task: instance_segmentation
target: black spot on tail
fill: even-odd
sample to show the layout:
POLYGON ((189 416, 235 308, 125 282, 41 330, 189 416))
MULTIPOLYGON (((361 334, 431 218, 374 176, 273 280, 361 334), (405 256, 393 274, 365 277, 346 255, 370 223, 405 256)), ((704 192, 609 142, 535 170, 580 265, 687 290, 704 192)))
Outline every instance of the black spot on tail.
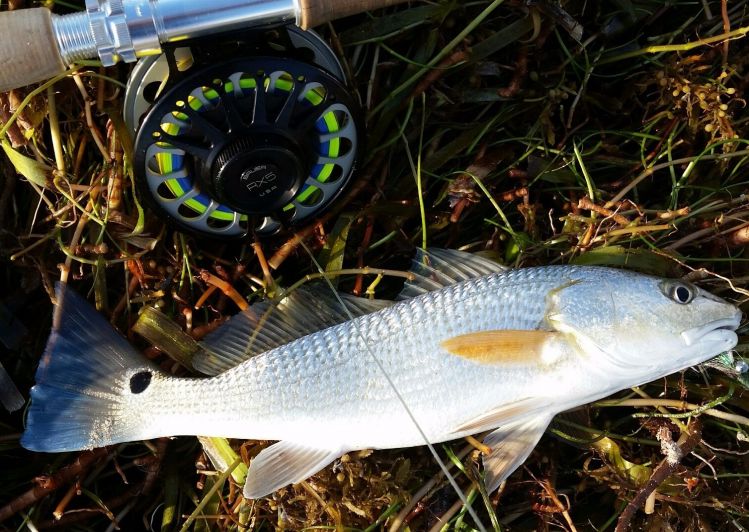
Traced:
POLYGON ((141 393, 147 389, 151 382, 152 377, 152 373, 149 371, 142 371, 133 375, 130 379, 130 389, 133 394, 137 394, 141 393))

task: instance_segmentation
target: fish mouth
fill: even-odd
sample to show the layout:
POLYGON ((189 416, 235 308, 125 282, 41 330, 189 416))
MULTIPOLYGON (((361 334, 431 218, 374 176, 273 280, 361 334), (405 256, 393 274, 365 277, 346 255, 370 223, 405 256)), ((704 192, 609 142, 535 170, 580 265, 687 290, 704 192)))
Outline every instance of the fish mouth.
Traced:
POLYGON ((736 332, 741 320, 741 313, 737 311, 733 317, 716 320, 701 326, 686 330, 681 333, 681 337, 687 346, 691 346, 699 342, 707 342, 731 345, 725 349, 731 349, 739 341, 736 332))

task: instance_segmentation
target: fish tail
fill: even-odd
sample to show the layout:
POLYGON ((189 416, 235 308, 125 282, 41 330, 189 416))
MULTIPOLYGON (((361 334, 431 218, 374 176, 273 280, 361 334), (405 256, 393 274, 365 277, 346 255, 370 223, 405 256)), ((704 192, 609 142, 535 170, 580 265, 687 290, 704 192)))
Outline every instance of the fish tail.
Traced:
POLYGON ((144 397, 152 378, 159 370, 148 362, 97 312, 85 300, 59 283, 57 289, 58 304, 54 314, 52 331, 36 374, 36 384, 30 392, 32 402, 28 412, 26 429, 21 439, 21 445, 27 449, 42 452, 60 452, 95 448, 126 441, 148 439, 152 431, 141 406, 145 406, 144 397))

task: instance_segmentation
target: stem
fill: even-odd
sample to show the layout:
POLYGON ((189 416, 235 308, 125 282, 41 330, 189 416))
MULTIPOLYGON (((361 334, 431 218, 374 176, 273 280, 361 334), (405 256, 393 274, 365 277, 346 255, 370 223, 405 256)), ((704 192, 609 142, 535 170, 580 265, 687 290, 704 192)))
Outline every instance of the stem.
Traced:
POLYGON ((640 407, 662 407, 675 408, 685 410, 698 411, 703 414, 709 415, 716 418, 734 422, 742 425, 749 426, 749 418, 736 414, 725 412, 711 408, 701 411, 701 405, 698 405, 678 400, 664 399, 629 399, 618 401, 600 401, 595 403, 594 406, 603 407, 625 406, 640 407))
POLYGON ((681 44, 663 45, 654 45, 645 47, 638 50, 617 55, 600 60, 598 64, 602 65, 648 54, 653 54, 667 52, 679 52, 688 51, 698 47, 705 46, 725 41, 734 38, 743 38, 749 31, 749 26, 745 26, 732 31, 708 38, 681 44))

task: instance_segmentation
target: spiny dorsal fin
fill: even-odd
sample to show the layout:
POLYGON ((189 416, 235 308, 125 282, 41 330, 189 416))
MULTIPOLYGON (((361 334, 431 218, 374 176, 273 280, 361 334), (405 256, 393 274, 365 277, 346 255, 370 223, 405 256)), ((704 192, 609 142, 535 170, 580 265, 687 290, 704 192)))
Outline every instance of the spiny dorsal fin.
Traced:
POLYGON ((424 250, 418 249, 412 262, 411 273, 415 276, 414 280, 407 281, 397 299, 402 300, 408 299, 464 281, 496 273, 507 271, 506 267, 484 257, 478 255, 455 250, 435 249, 424 250))
MULTIPOLYGON (((195 369, 207 375, 215 375, 232 368, 257 355, 323 329, 345 322, 350 318, 327 285, 320 284, 310 287, 301 287, 279 302, 261 302, 236 315, 206 337, 201 343, 203 351, 195 356, 193 363, 195 369)), ((353 318, 383 309, 393 303, 389 301, 365 299, 345 294, 339 294, 353 318)))

